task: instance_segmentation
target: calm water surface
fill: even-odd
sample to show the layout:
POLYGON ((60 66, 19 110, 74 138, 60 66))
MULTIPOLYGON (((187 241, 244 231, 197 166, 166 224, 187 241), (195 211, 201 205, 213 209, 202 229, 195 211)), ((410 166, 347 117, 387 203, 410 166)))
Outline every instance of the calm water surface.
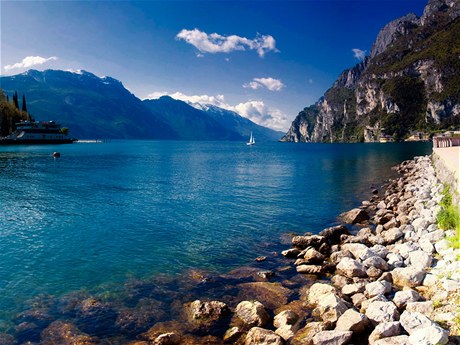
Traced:
POLYGON ((336 221, 337 214, 355 206, 370 195, 370 186, 378 186, 391 175, 390 167, 403 160, 431 152, 431 144, 344 144, 340 145, 261 143, 249 148, 243 143, 220 142, 115 141, 109 143, 54 146, 0 147, 0 303, 0 318, 4 323, 32 297, 41 294, 60 295, 74 290, 113 291, 131 277, 146 277, 161 273, 175 274, 189 268, 201 268, 214 272, 223 272, 250 262, 264 251, 267 243, 278 243, 282 234, 288 232, 318 231, 336 221), (61 151, 62 157, 56 160, 49 155, 54 151, 61 151))

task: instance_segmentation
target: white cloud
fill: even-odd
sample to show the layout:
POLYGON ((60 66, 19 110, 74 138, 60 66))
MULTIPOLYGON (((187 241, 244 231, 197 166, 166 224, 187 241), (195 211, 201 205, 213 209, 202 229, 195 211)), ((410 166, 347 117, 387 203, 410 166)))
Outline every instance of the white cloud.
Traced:
POLYGON ((176 39, 183 40, 197 48, 202 53, 228 53, 234 51, 243 51, 247 49, 256 50, 259 56, 262 57, 269 51, 273 51, 277 52, 275 39, 269 35, 261 35, 259 34, 252 40, 242 37, 236 35, 224 36, 216 33, 208 34, 196 28, 192 30, 183 29, 176 35, 176 39))
POLYGON ((352 49, 355 58, 361 61, 363 61, 366 55, 366 51, 365 50, 357 49, 359 48, 356 48, 352 49))
POLYGON ((261 100, 252 100, 232 106, 225 101, 224 95, 220 94, 215 96, 207 95, 186 95, 180 92, 171 93, 163 92, 153 92, 146 97, 149 99, 155 99, 167 95, 175 99, 184 101, 189 103, 193 106, 200 109, 199 105, 207 104, 217 106, 221 108, 233 111, 257 124, 274 129, 275 130, 285 131, 290 127, 290 122, 284 114, 278 109, 269 107, 261 100))
POLYGON ((279 91, 285 86, 280 80, 269 77, 270 78, 255 78, 250 82, 243 85, 244 88, 250 88, 256 90, 260 88, 264 87, 271 91, 279 91))
POLYGON ((58 59, 57 57, 53 56, 48 58, 44 58, 39 56, 27 56, 20 62, 16 63, 12 65, 7 65, 3 68, 7 71, 14 69, 28 68, 36 65, 40 65, 50 61, 54 61, 58 59))
POLYGON ((286 131, 290 124, 287 118, 279 109, 273 108, 268 107, 263 101, 259 100, 255 101, 250 101, 236 105, 233 109, 242 116, 247 118, 257 124, 277 130, 286 131))
POLYGON ((193 103, 209 104, 228 109, 229 105, 225 103, 224 95, 208 96, 210 95, 186 95, 180 92, 169 93, 161 91, 162 92, 154 92, 148 95, 147 94, 147 99, 157 99, 163 96, 169 96, 172 98, 186 102, 193 103))

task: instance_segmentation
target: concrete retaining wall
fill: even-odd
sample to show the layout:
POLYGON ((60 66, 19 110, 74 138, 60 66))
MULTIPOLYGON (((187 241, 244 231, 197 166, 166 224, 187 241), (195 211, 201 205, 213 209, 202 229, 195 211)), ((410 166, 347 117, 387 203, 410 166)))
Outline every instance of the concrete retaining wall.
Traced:
POLYGON ((445 148, 434 148, 432 158, 433 156, 433 162, 437 177, 444 183, 449 184, 451 191, 456 191, 453 196, 456 203, 460 206, 460 147, 447 147, 445 148))

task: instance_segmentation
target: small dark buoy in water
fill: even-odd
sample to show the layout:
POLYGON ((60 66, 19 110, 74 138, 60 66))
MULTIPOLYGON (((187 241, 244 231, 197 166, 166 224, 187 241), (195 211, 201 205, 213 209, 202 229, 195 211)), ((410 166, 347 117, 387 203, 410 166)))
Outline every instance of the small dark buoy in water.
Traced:
POLYGON ((60 158, 61 154, 58 152, 53 152, 52 155, 54 158, 60 158))

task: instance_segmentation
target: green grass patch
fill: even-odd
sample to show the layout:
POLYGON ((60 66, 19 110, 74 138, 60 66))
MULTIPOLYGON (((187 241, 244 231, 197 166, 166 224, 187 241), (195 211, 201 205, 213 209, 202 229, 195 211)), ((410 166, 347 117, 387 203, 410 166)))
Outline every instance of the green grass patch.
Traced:
POLYGON ((457 206, 453 204, 453 199, 449 186, 445 185, 445 186, 442 192, 443 198, 440 203, 440 205, 442 208, 437 217, 438 227, 444 230, 455 230, 455 235, 448 238, 449 241, 454 248, 460 248, 460 212, 457 206))

